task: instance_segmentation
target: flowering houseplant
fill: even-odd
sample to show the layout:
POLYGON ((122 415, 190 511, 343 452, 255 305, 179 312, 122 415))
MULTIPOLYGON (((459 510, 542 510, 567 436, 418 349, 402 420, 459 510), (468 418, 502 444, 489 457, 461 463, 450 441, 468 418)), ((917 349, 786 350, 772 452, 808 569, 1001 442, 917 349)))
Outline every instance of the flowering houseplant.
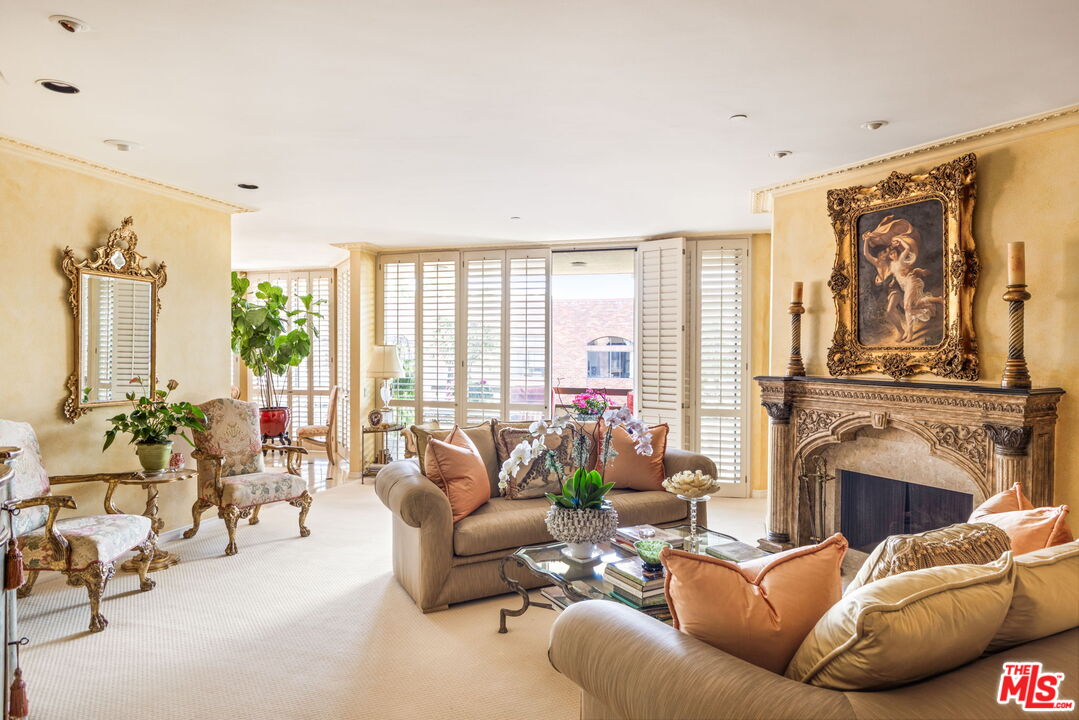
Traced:
MULTIPOLYGON (((117 415, 107 420, 113 426, 106 431, 103 451, 109 448, 120 432, 131 434, 130 443, 137 445, 136 452, 146 472, 158 472, 164 469, 170 457, 172 446, 171 436, 179 435, 193 445, 193 440, 181 429, 185 428, 200 432, 207 430, 204 421, 206 417, 202 410, 188 402, 167 403, 168 395, 179 386, 177 380, 170 380, 164 389, 158 389, 149 396, 138 397, 133 393, 127 393, 125 398, 132 403, 133 409, 130 413, 117 415)), ((132 383, 142 384, 141 378, 133 378, 132 383)))
POLYGON ((546 516, 546 525, 553 538, 568 544, 564 553, 575 560, 588 560, 596 554, 595 543, 610 538, 617 527, 617 513, 605 498, 613 484, 604 482, 602 476, 608 462, 617 454, 612 445, 611 437, 615 427, 623 426, 635 442, 635 450, 638 454, 652 455, 651 435, 645 425, 626 408, 603 411, 605 432, 601 443, 597 436, 601 426, 597 422, 590 431, 583 424, 566 415, 549 422, 539 421, 532 423, 529 429, 532 438, 517 445, 499 471, 499 488, 505 492, 509 481, 526 464, 541 458, 545 467, 559 479, 560 492, 546 495, 553 502, 546 516), (561 435, 566 432, 572 433, 570 462, 577 468, 570 475, 557 453, 546 446, 547 435, 561 435), (597 454, 598 469, 586 468, 593 447, 598 444, 599 450, 597 454))
POLYGON ((602 393, 598 393, 590 388, 583 393, 578 394, 573 398, 572 405, 578 416, 594 417, 600 415, 608 409, 609 405, 609 401, 602 393))

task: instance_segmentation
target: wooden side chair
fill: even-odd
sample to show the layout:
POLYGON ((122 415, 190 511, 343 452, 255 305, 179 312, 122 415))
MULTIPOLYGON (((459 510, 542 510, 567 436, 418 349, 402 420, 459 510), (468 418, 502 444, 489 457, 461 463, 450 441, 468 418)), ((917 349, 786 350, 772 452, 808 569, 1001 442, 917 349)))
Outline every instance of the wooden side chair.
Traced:
POLYGON ((312 500, 300 472, 300 456, 308 452, 301 447, 264 445, 261 441, 258 404, 222 397, 199 406, 206 415, 207 431, 193 433, 196 448, 192 455, 198 463, 198 497, 192 508, 193 526, 182 535, 190 539, 198 533, 202 513, 212 507, 218 507, 218 516, 224 520, 229 540, 224 553, 231 556, 237 553, 235 535, 239 519, 250 518, 249 524, 256 525, 261 505, 284 501, 300 509, 299 519, 300 537, 311 535, 305 523, 312 500), (287 473, 265 471, 263 452, 266 448, 287 453, 287 473))
POLYGON ((310 425, 301 427, 297 433, 297 443, 302 448, 307 442, 317 448, 324 448, 330 465, 336 465, 337 448, 336 427, 336 421, 339 386, 333 386, 330 391, 327 415, 327 423, 323 425, 310 425))
POLYGON ((110 478, 108 474, 49 477, 44 467, 39 445, 32 427, 28 423, 0 420, 0 462, 13 468, 12 499, 4 507, 13 511, 12 531, 22 555, 28 578, 17 593, 19 598, 28 597, 41 571, 56 571, 64 574, 69 585, 86 587, 90 604, 90 632, 100 632, 109 624, 100 611, 100 602, 107 584, 114 575, 116 560, 130 550, 138 551, 138 571, 141 591, 151 590, 156 582, 146 576, 156 549, 156 534, 152 531, 150 518, 139 515, 110 514, 65 518, 57 518, 60 509, 76 509, 72 496, 52 494, 52 485, 97 481, 110 478))

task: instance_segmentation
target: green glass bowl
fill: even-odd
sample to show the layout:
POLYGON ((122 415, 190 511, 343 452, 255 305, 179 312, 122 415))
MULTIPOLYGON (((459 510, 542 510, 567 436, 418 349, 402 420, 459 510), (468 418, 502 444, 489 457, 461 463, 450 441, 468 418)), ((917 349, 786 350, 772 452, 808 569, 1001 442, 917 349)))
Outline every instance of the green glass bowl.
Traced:
POLYGON ((634 548, 644 563, 649 566, 661 566, 660 555, 662 549, 672 547, 670 543, 665 541, 652 539, 635 541, 634 548))

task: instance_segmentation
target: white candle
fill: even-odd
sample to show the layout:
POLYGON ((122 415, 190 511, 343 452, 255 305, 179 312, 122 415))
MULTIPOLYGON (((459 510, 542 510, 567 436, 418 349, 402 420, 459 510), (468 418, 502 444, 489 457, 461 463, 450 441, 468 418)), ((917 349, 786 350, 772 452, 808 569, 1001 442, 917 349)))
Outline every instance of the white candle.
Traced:
POLYGON ((1021 241, 1008 243, 1008 285, 1025 285, 1025 243, 1021 241))
POLYGON ((803 298, 803 282, 799 281, 794 281, 792 288, 791 303, 801 303, 803 298))

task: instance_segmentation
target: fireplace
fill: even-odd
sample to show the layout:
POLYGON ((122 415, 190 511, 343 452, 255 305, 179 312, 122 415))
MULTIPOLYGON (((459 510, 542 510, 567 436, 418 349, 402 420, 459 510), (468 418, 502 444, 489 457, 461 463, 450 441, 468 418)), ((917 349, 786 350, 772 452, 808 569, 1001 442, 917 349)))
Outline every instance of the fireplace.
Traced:
POLYGON ((777 551, 843 530, 842 506, 877 507, 876 527, 850 527, 852 547, 870 546, 892 532, 917 532, 966 520, 973 506, 1020 481, 1035 506, 1053 504, 1056 409, 1063 392, 1060 388, 1013 389, 982 385, 796 376, 792 377, 758 377, 762 404, 769 416, 768 536, 761 539, 761 548, 777 551), (858 493, 864 490, 891 498, 880 503, 861 497, 845 503, 839 486, 858 493), (859 474, 857 480, 840 481, 838 469, 859 474), (862 476, 880 479, 876 485, 862 476))
POLYGON ((973 508, 973 494, 966 493, 840 469, 839 474, 840 531, 847 539, 851 548, 868 553, 882 540, 891 535, 923 532, 961 522, 966 522, 973 508))

